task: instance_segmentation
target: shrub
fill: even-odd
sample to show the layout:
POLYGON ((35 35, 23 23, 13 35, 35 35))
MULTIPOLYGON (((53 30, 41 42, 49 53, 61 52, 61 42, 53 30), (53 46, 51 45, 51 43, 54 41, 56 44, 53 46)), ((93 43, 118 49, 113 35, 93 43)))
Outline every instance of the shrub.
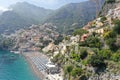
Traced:
POLYGON ((73 66, 71 65, 69 65, 65 67, 64 72, 70 74, 73 69, 73 66))
POLYGON ((115 20, 113 21, 115 25, 115 26, 113 30, 115 32, 118 34, 120 34, 120 20, 115 20))
POLYGON ((80 36, 89 32, 83 29, 78 29, 74 31, 73 34, 74 35, 80 35, 80 36))
POLYGON ((112 60, 116 62, 120 61, 120 53, 114 53, 111 57, 112 60))
POLYGON ((61 41, 62 43, 63 38, 64 39, 62 35, 59 35, 58 37, 54 42, 55 45, 58 45, 61 41))
POLYGON ((85 59, 86 58, 88 54, 86 49, 81 49, 80 52, 80 57, 81 59, 85 59))
POLYGON ((109 31, 105 33, 104 36, 104 37, 106 40, 110 38, 116 38, 116 33, 112 31, 109 31))
POLYGON ((70 55, 71 58, 78 62, 80 61, 80 56, 79 55, 74 52, 76 51, 72 51, 70 55))
POLYGON ((88 47, 97 48, 101 48, 102 45, 98 37, 90 36, 86 39, 86 45, 87 43, 88 47))
POLYGON ((112 52, 111 51, 107 49, 102 49, 104 50, 99 51, 99 55, 105 59, 110 59, 110 58, 112 54, 112 52))
POLYGON ((106 0, 106 3, 115 3, 115 0, 106 0))
POLYGON ((90 64, 94 67, 99 67, 97 68, 105 67, 104 59, 100 56, 98 55, 92 55, 89 60, 89 64, 90 64))
POLYGON ((83 70, 80 68, 74 68, 71 73, 71 75, 75 77, 76 76, 80 76, 82 74, 83 70))
POLYGON ((108 19, 104 16, 101 18, 101 22, 103 22, 108 19))
POLYGON ((112 51, 116 51, 118 48, 116 44, 115 45, 116 41, 116 38, 108 38, 110 39, 106 40, 106 44, 110 46, 109 47, 112 51))

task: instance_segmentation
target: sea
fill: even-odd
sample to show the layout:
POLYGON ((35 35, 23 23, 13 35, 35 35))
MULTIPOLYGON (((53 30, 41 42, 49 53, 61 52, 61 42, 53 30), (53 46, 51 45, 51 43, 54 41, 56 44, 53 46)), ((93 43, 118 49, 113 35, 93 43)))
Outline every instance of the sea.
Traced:
POLYGON ((0 80, 39 80, 39 79, 32 71, 29 64, 27 62, 24 57, 18 54, 15 54, 8 51, 0 51, 0 80))

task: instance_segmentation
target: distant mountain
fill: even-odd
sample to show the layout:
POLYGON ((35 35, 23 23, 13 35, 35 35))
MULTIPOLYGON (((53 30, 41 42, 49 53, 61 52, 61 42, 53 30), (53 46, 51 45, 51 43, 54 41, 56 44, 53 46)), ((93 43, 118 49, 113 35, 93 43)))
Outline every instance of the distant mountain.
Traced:
MULTIPOLYGON (((94 2, 90 1, 85 1, 87 2, 75 3, 71 3, 64 6, 54 12, 54 15, 53 12, 51 16, 49 16, 49 17, 46 21, 46 22, 50 22, 56 24, 58 26, 58 30, 61 31, 66 31, 72 29, 74 29, 74 27, 81 27, 91 20, 93 20, 95 18, 96 14, 96 4, 94 2)), ((99 10, 100 10, 104 2, 104 0, 99 0, 100 2, 99 6, 99 10)))
POLYGON ((12 8, 14 12, 15 12, 21 16, 28 19, 32 19, 37 22, 40 22, 44 20, 44 18, 48 16, 48 15, 53 11, 49 9, 45 9, 41 7, 38 7, 26 2, 19 2, 14 5, 10 6, 10 8, 12 8))
POLYGON ((35 23, 33 20, 29 19, 25 19, 23 18, 13 11, 7 11, 3 13, 0 17, 0 32, 2 33, 7 31, 8 32, 13 32, 18 29, 23 28, 26 26, 30 26, 31 24, 35 23))
POLYGON ((13 10, 9 11, 7 11, 2 13, 2 15, 0 15, 0 33, 7 32, 5 31, 9 32, 7 33, 15 31, 17 29, 24 28, 28 27, 33 24, 40 24, 44 19, 46 17, 53 11, 51 10, 46 9, 39 7, 35 6, 26 2, 18 2, 20 3, 16 3, 16 4, 9 7, 9 8, 13 10))
MULTIPOLYGON (((0 16, 0 33, 6 32, 9 33, 13 32, 18 29, 24 28, 28 28, 30 25, 35 24, 52 23, 56 25, 58 29, 59 32, 64 32, 77 28, 81 27, 91 20, 93 20, 95 18, 96 12, 96 4, 90 0, 90 1, 83 2, 79 3, 71 3, 64 6, 56 10, 45 9, 40 7, 35 6, 26 2, 19 2, 15 4, 10 6, 9 8, 13 10, 3 12, 0 16)), ((104 1, 105 0, 100 0, 100 2, 99 9, 100 9, 104 1)))

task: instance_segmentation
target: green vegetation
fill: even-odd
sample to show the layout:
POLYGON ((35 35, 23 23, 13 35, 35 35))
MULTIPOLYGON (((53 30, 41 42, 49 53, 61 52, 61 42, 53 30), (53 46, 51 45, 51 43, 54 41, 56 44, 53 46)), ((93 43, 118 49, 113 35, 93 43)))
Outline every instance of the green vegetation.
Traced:
POLYGON ((74 68, 71 73, 73 77, 80 76, 81 76, 81 75, 83 72, 84 71, 80 68, 74 68))
POLYGON ((116 38, 116 33, 112 31, 107 31, 109 32, 104 33, 104 39, 106 39, 106 40, 110 38, 116 38))
MULTIPOLYGON (((113 71, 118 72, 116 71, 119 67, 120 57, 120 49, 118 44, 119 42, 120 37, 119 34, 120 28, 119 30, 120 21, 118 20, 114 20, 114 22, 112 22, 116 25, 112 28, 111 29, 107 23, 106 26, 108 26, 105 30, 104 34, 102 35, 104 36, 101 36, 96 33, 94 33, 87 37, 85 41, 81 42, 78 42, 79 46, 77 47, 75 46, 70 48, 69 55, 67 62, 72 65, 73 65, 73 68, 70 73, 69 73, 71 77, 69 78, 70 80, 77 79, 75 80, 82 79, 87 79, 88 75, 89 77, 89 72, 86 71, 86 67, 85 70, 84 67, 88 66, 92 67, 91 66, 96 70, 93 70, 97 73, 100 73, 98 72, 103 71, 103 73, 106 69, 107 68, 108 70, 112 69, 108 66, 112 66, 115 68, 118 68, 111 71, 115 72, 113 71), (117 65, 117 67, 114 65, 111 64, 115 64, 117 65), (78 50, 75 49, 77 48, 78 50), (82 67, 83 69, 81 69, 82 67)), ((76 29, 78 30, 75 30, 73 34, 74 36, 77 35, 81 36, 85 33, 87 33, 88 32, 81 29, 76 29)), ((101 19, 103 23, 106 19, 106 17, 102 17, 101 19)), ((68 37, 66 37, 66 40, 69 41, 68 37)))
POLYGON ((116 39, 117 35, 115 31, 109 31, 105 33, 104 34, 104 38, 106 43, 112 51, 116 51, 117 49, 117 47, 115 43, 116 43, 116 39))
POLYGON ((120 20, 116 19, 118 20, 115 20, 113 21, 115 25, 114 30, 113 28, 114 32, 117 32, 115 33, 120 34, 120 20))
POLYGON ((119 52, 115 52, 117 53, 112 54, 111 59, 116 62, 119 62, 120 60, 120 53, 119 52))
POLYGON ((94 55, 92 55, 89 60, 89 64, 90 64, 94 67, 100 68, 105 67, 106 63, 105 65, 104 59, 100 56, 96 54, 94 55))
POLYGON ((100 39, 98 37, 90 36, 85 40, 86 46, 93 48, 101 48, 102 44, 100 41, 100 39))
POLYGON ((61 66, 65 63, 65 59, 64 55, 60 54, 57 54, 57 55, 53 57, 54 58, 50 60, 54 63, 56 63, 60 66, 61 66))
POLYGON ((0 50, 7 50, 11 49, 14 45, 14 40, 13 40, 9 38, 7 38, 0 36, 0 50))
POLYGON ((100 48, 101 44, 99 39, 96 37, 88 37, 86 41, 87 42, 89 47, 95 47, 100 48))
POLYGON ((115 3, 116 0, 106 0, 106 3, 115 3))
POLYGON ((55 40, 54 43, 56 45, 58 45, 61 41, 62 43, 63 38, 64 39, 62 35, 59 35, 57 39, 53 39, 55 40))
POLYGON ((68 74, 66 76, 66 80, 68 78, 68 80, 74 80, 72 79, 76 80, 80 79, 81 80, 86 80, 87 78, 85 74, 84 75, 84 70, 79 67, 75 67, 69 64, 70 65, 65 66, 64 69, 65 74, 68 74), (68 76, 69 77, 67 77, 67 76, 68 76))
POLYGON ((74 35, 78 35, 82 36, 82 35, 87 33, 89 32, 83 29, 78 29, 74 31, 73 34, 74 35))
POLYGON ((101 22, 103 22, 108 19, 104 16, 101 18, 101 22))
POLYGON ((70 55, 70 57, 74 60, 78 62, 80 61, 80 54, 75 53, 75 51, 72 51, 70 55))
POLYGON ((82 48, 80 51, 80 57, 81 59, 85 59, 86 58, 88 54, 87 50, 82 48))
POLYGON ((73 71, 73 66, 71 65, 69 65, 64 68, 64 73, 67 74, 68 74, 68 80, 70 80, 72 69, 73 71))
POLYGON ((110 58, 112 54, 111 50, 107 49, 103 49, 99 51, 99 56, 100 56, 104 59, 110 60, 110 58))

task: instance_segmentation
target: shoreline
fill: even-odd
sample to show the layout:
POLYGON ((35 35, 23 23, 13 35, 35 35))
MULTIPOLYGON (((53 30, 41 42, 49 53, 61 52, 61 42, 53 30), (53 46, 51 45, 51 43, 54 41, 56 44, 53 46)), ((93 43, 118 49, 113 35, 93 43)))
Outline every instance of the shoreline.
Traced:
POLYGON ((46 65, 49 61, 49 57, 46 56, 46 55, 39 52, 25 52, 21 54, 25 57, 25 58, 30 66, 31 70, 32 72, 33 70, 33 72, 39 79, 40 80, 63 80, 63 78, 62 69, 60 73, 50 74, 52 73, 48 74, 47 71, 46 73, 47 69, 46 65))
MULTIPOLYGON (((45 78, 45 74, 42 74, 42 72, 38 70, 38 69, 33 63, 28 55, 26 55, 26 53, 22 53, 22 54, 25 58, 28 64, 29 66, 30 64, 31 71, 37 76, 39 80, 43 80, 45 78)), ((27 54, 30 54, 28 53, 32 54, 31 52, 27 52, 27 54)), ((33 52, 33 54, 38 53, 39 52, 33 52)))

